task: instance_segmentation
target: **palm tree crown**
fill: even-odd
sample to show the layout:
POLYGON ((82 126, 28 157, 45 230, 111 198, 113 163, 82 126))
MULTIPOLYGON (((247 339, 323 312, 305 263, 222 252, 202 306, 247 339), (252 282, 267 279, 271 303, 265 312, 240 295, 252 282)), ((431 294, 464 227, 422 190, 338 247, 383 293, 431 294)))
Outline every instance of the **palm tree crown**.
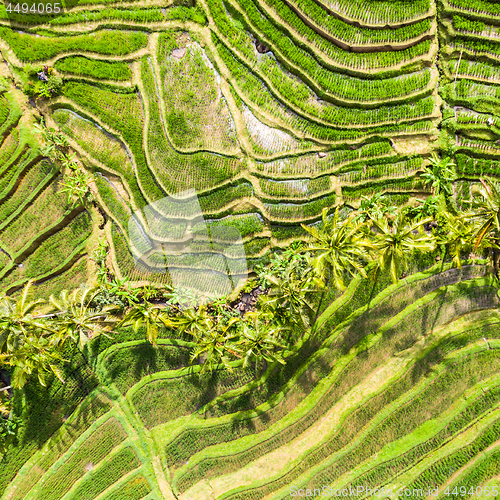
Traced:
POLYGON ((451 182, 456 179, 455 167, 455 163, 448 157, 440 159, 435 153, 429 161, 431 165, 424 167, 425 171, 422 176, 425 180, 426 185, 430 184, 434 194, 436 196, 442 193, 446 196, 452 196, 452 191, 451 182))
POLYGON ((409 256, 416 250, 425 251, 432 251, 435 247, 435 243, 434 239, 423 232, 422 226, 431 220, 430 218, 421 220, 416 222, 410 222, 404 213, 401 211, 391 226, 386 219, 372 221, 376 233, 374 237, 374 242, 378 253, 376 269, 388 270, 394 283, 400 278, 402 271, 406 269, 409 256))
POLYGON ((349 215, 346 220, 341 220, 339 207, 337 207, 332 218, 328 219, 326 208, 322 214, 322 228, 302 226, 313 238, 308 250, 314 255, 314 264, 321 277, 329 277, 335 287, 342 291, 346 288, 345 281, 346 276, 358 273, 365 276, 364 265, 370 258, 370 251, 373 250, 373 246, 366 236, 367 225, 353 214, 349 215))
POLYGON ((119 307, 114 305, 105 306, 103 309, 97 310, 91 307, 93 300, 99 292, 99 290, 89 288, 85 289, 76 289, 71 294, 64 290, 58 299, 53 296, 50 297, 50 302, 53 307, 53 314, 57 316, 56 329, 60 342, 63 343, 70 339, 75 342, 78 342, 81 349, 87 343, 89 339, 102 335, 107 335, 117 323, 118 319, 114 314, 119 311, 119 307))
POLYGON ((476 249, 485 237, 492 230, 495 234, 495 240, 500 236, 500 184, 495 182, 487 182, 480 178, 481 183, 481 187, 475 186, 472 193, 480 197, 474 196, 474 212, 469 218, 479 220, 481 224, 476 235, 476 249))

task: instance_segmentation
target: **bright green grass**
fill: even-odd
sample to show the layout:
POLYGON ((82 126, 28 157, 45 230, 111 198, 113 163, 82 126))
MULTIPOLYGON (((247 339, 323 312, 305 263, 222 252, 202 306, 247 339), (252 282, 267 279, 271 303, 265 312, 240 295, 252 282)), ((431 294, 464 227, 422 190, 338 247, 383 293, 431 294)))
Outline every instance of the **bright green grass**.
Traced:
POLYGON ((124 62, 109 62, 91 59, 80 56, 71 56, 66 58, 60 59, 56 62, 55 67, 58 71, 72 75, 85 76, 106 80, 128 80, 133 76, 129 65, 124 62))
POLYGON ((100 31, 90 34, 65 37, 37 37, 27 34, 20 34, 8 28, 0 27, 0 37, 4 39, 22 62, 31 62, 48 60, 55 56, 69 52, 86 52, 107 55, 122 56, 146 46, 147 42, 147 34, 140 32, 126 32, 107 30, 100 31))
MULTIPOLYGON (((380 312, 385 311, 390 317, 403 308, 415 301, 415 295, 409 294, 403 286, 399 296, 400 304, 387 311, 383 300, 378 307, 367 310, 363 323, 353 324, 352 331, 348 328, 339 339, 335 349, 325 351, 308 369, 300 383, 294 383, 284 399, 267 413, 267 418, 255 418, 245 421, 243 414, 238 421, 238 425, 221 423, 205 429, 199 428, 188 431, 167 445, 167 455, 171 467, 176 466, 190 455, 209 445, 230 440, 247 435, 252 429, 262 431, 287 413, 287 400, 303 399, 314 384, 328 374, 331 366, 343 352, 347 352, 350 346, 360 341, 360 336, 377 329, 375 319, 380 326, 387 317, 380 312), (367 322, 371 315, 373 319, 371 324, 367 322), (358 333, 357 338, 353 338, 352 333, 358 333)), ((376 349, 372 348, 368 360, 356 358, 338 381, 334 385, 326 398, 314 410, 308 417, 314 421, 321 415, 322 411, 351 387, 356 384, 366 371, 372 369, 389 355, 388 343, 401 345, 404 337, 413 339, 416 333, 411 325, 422 323, 421 329, 426 331, 426 323, 415 316, 428 315, 427 323, 435 321, 435 325, 439 325, 440 317, 450 313, 449 309, 438 310, 432 314, 435 302, 431 302, 420 309, 405 311, 407 318, 395 327, 399 333, 393 337, 389 332, 376 349), (364 362, 366 368, 360 368, 364 362), (380 356, 376 357, 378 351, 380 356)), ((222 401, 208 412, 213 416, 218 416, 235 411, 243 404, 246 408, 250 404, 255 407, 267 400, 284 382, 288 381, 297 368, 293 357, 289 365, 269 379, 263 387, 258 387, 250 400, 250 393, 244 393, 239 397, 222 401)), ((313 342, 305 352, 310 355, 315 351, 313 342)), ((450 274, 448 278, 452 284, 460 275, 450 274)), ((434 280, 423 280, 422 286, 431 284, 434 280)), ((415 291, 417 297, 427 289, 419 290, 415 291)), ((388 300, 399 298, 393 293, 388 300)), ((296 424, 300 428, 307 420, 296 424)), ((254 446, 254 451, 258 453, 258 448, 254 446)), ((442 303, 442 295, 438 303, 442 303)))
POLYGON ((18 443, 9 449, 4 458, 5 462, 0 480, 0 492, 4 490, 21 468, 19 475, 12 483, 11 500, 22 500, 55 462, 92 424, 96 420, 107 412, 111 406, 109 399, 101 394, 96 394, 84 399, 97 384, 96 378, 86 366, 81 364, 84 360, 76 356, 70 364, 64 368, 65 385, 51 378, 47 389, 41 389, 39 383, 33 380, 28 383, 25 390, 25 406, 21 409, 24 423, 18 435, 18 443), (71 415, 66 426, 62 426, 64 416, 71 415), (45 443, 45 448, 41 454, 34 455, 45 443), (77 377, 84 377, 80 382, 77 377), (54 434, 60 427, 60 431, 54 434))
POLYGON ((47 162, 42 161, 33 166, 26 174, 18 185, 16 190, 10 194, 8 198, 1 200, 0 205, 0 227, 3 227, 17 213, 24 209, 28 203, 32 202, 34 197, 50 183, 56 173, 56 169, 47 162))
POLYGON ((89 464, 96 465, 116 446, 126 438, 126 434, 120 423, 112 417, 99 427, 72 453, 63 457, 63 462, 55 469, 51 469, 45 476, 43 484, 38 488, 32 491, 26 499, 35 498, 43 498, 47 500, 55 500, 61 497, 70 487, 73 482, 84 475, 89 464))
POLYGON ((145 497, 150 491, 148 483, 144 476, 140 475, 136 475, 134 478, 130 479, 118 488, 102 497, 105 500, 139 500, 145 497))
POLYGON ((107 376, 117 387, 124 394, 134 385, 139 382, 142 378, 155 372, 181 368, 189 365, 189 350, 186 346, 160 345, 154 349, 149 343, 143 342, 141 343, 127 346, 125 345, 107 355, 101 362, 107 376))
MULTIPOLYGON (((473 385, 482 378, 495 373, 498 367, 498 353, 486 351, 483 357, 476 361, 469 367, 467 357, 462 364, 451 368, 449 373, 408 404, 394 403, 397 412, 384 422, 381 427, 375 429, 373 438, 358 447, 352 455, 342 459, 333 470, 331 465, 325 468, 325 473, 313 485, 330 483, 334 469, 338 474, 348 471, 382 446, 389 435, 395 439, 425 420, 433 411, 438 414, 453 401, 455 391, 462 392, 468 383, 473 385), (438 387, 446 396, 423 405, 423 401, 428 401, 430 394, 436 393, 438 387), (460 377, 464 377, 461 383, 456 383, 460 377), (471 373, 471 381, 467 383, 467 378, 471 373)), ((393 382, 389 388, 375 397, 359 409, 350 408, 345 417, 344 425, 329 441, 312 452, 295 467, 278 479, 269 482, 262 480, 263 486, 258 488, 262 493, 268 494, 276 488, 289 484, 309 468, 325 459, 334 451, 339 450, 355 437, 357 432, 381 411, 388 408, 399 396, 412 389, 421 376, 425 382, 425 372, 439 361, 440 356, 467 343, 467 338, 450 347, 442 348, 440 346, 415 366, 402 378, 393 382)), ((299 419, 291 425, 281 429, 258 444, 254 443, 250 449, 246 449, 249 443, 232 456, 228 451, 237 445, 237 441, 225 446, 221 457, 207 457, 189 471, 175 483, 182 492, 195 482, 195 478, 200 479, 200 474, 218 475, 219 471, 230 472, 286 443, 306 429, 319 415, 320 410, 326 411, 333 403, 331 398, 335 393, 338 399, 356 384, 353 375, 360 383, 364 375, 348 365, 334 382, 326 398, 317 402, 315 407, 306 418, 299 419)), ((359 359, 350 362, 356 366, 367 358, 365 349, 360 349, 359 359)), ((399 335, 404 336, 405 327, 401 326, 399 335)), ((481 329, 477 334, 479 338, 486 333, 481 329)), ((377 345, 377 350, 383 353, 382 346, 377 345)), ((373 368, 367 363, 366 370, 373 368)))
POLYGON ((85 256, 83 256, 67 270, 58 275, 40 283, 35 284, 34 292, 36 297, 47 299, 52 295, 57 296, 64 290, 73 290, 82 286, 87 283, 87 260, 85 256))
POLYGON ((102 461, 100 466, 85 475, 83 479, 76 488, 72 492, 73 497, 79 500, 93 500, 95 497, 115 483, 128 473, 141 465, 134 450, 130 447, 126 447, 118 452, 108 459, 102 461))

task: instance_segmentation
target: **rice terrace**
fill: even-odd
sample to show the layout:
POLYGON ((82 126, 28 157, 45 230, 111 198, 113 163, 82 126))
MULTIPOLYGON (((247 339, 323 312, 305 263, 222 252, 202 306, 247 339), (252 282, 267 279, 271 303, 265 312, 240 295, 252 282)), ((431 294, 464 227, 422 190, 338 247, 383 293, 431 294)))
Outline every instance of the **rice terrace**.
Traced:
POLYGON ((464 499, 500 498, 500 0, 2 0, 0 4, 0 500, 270 500, 297 498, 464 499))

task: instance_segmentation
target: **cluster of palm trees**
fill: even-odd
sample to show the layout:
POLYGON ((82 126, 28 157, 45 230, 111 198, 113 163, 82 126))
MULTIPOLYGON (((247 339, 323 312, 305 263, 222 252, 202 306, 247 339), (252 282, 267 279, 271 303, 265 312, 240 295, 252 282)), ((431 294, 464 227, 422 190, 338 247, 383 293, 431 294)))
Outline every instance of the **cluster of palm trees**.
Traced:
POLYGON ((78 203, 82 205, 93 200, 92 194, 89 185, 92 180, 92 176, 83 168, 80 165, 75 155, 69 153, 69 143, 65 135, 52 128, 46 127, 42 117, 40 124, 36 124, 34 128, 42 136, 44 143, 40 150, 41 154, 65 172, 64 182, 61 185, 61 190, 67 194, 67 203, 74 205, 78 203))
POLYGON ((483 181, 474 190, 473 201, 460 214, 452 195, 453 165, 448 159, 434 159, 423 175, 432 188, 433 195, 416 207, 393 208, 382 195, 364 198, 358 210, 339 205, 330 216, 324 210, 320 224, 305 228, 310 236, 310 240, 273 256, 267 265, 255 268, 258 276, 252 287, 261 284, 266 291, 260 297, 255 309, 243 315, 227 302, 221 300, 188 308, 182 306, 178 291, 171 290, 163 291, 163 303, 152 299, 158 294, 150 287, 139 290, 128 290, 122 282, 106 282, 95 289, 80 289, 51 298, 48 302, 30 299, 30 283, 18 298, 4 297, 0 299, 0 364, 15 370, 12 380, 13 387, 22 387, 31 374, 36 374, 41 384, 45 385, 48 373, 62 379, 61 365, 64 361, 64 350, 70 343, 81 348, 90 340, 99 335, 108 335, 125 326, 132 326, 135 330, 144 329, 147 340, 156 346, 161 330, 193 342, 191 361, 201 365, 201 373, 223 366, 230 370, 238 366, 257 366, 257 362, 283 363, 298 344, 300 338, 312 331, 310 327, 315 316, 318 293, 327 288, 344 290, 352 277, 359 275, 377 280, 380 273, 387 273, 394 282, 403 277, 414 254, 431 252, 432 257, 440 255, 443 260, 448 256, 458 267, 465 256, 487 251, 493 255, 496 267, 500 240, 500 184, 483 181), (126 295, 127 299, 106 305, 101 301, 104 286, 107 294, 126 295))

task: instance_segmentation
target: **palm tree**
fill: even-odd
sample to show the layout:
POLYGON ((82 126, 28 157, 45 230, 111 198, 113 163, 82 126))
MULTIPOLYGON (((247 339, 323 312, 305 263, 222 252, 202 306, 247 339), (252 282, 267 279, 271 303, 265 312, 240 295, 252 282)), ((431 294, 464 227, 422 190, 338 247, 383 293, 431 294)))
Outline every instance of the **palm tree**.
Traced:
POLYGON ((235 325, 242 320, 239 318, 233 318, 225 324, 217 324, 209 317, 206 329, 198 328, 189 332, 195 337, 196 345, 191 355, 191 362, 199 359, 203 359, 203 365, 200 374, 204 374, 207 370, 211 371, 222 363, 227 370, 232 371, 232 368, 230 364, 231 358, 241 358, 236 343, 238 335, 235 325))
POLYGON ((407 268, 408 258, 415 250, 426 251, 432 251, 435 247, 435 242, 434 238, 425 234, 422 230, 422 226, 431 220, 430 218, 421 220, 416 222, 409 222, 407 216, 401 211, 391 226, 386 219, 376 220, 371 221, 376 232, 374 236, 374 243, 378 256, 376 260, 377 265, 375 266, 376 276, 380 270, 388 270, 393 281, 396 282, 400 277, 402 272, 407 268))
POLYGON ((39 381, 42 386, 46 387, 46 378, 47 374, 52 373, 64 384, 60 364, 65 361, 61 354, 55 337, 48 338, 35 336, 25 338, 23 343, 11 352, 0 354, 0 360, 9 366, 15 368, 12 380, 12 388, 22 388, 27 380, 29 375, 36 373, 39 381))
POLYGON ((309 299, 309 295, 313 292, 318 290, 315 284, 315 276, 313 266, 309 264, 308 268, 303 267, 301 260, 292 260, 279 276, 270 275, 266 276, 266 280, 269 285, 267 295, 261 297, 261 309, 264 313, 272 315, 275 322, 283 327, 290 326, 296 326, 308 328, 310 322, 309 318, 314 311, 309 299))
POLYGON ((337 206, 333 218, 328 219, 326 208, 322 211, 322 228, 301 226, 312 236, 312 241, 308 249, 314 256, 315 267, 325 283, 327 277, 332 280, 333 286, 342 291, 346 288, 344 279, 347 274, 353 276, 358 273, 365 277, 364 264, 370 260, 370 251, 374 249, 366 237, 365 225, 353 213, 345 220, 341 220, 339 207, 337 206))
POLYGON ((201 305, 197 308, 194 308, 182 310, 177 308, 172 304, 169 306, 177 309, 178 314, 172 320, 176 330, 179 335, 186 333, 197 338, 199 336, 205 331, 213 327, 212 320, 205 305, 201 305))
POLYGON ((441 158, 441 160, 435 153, 430 160, 430 166, 424 166, 425 172, 420 176, 425 179, 425 185, 430 184, 434 195, 437 196, 443 193, 445 197, 450 197, 452 194, 451 182, 456 179, 455 164, 449 157, 441 158))
POLYGON ((476 236, 476 247, 480 244, 483 238, 492 230, 498 239, 500 232, 500 184, 495 182, 480 180, 482 187, 473 186, 473 194, 477 194, 481 197, 479 199, 475 198, 473 203, 474 211, 470 218, 480 219, 481 225, 476 236))
POLYGON ((80 349, 92 338, 102 335, 108 336, 118 321, 116 314, 121 309, 115 305, 109 305, 99 310, 91 308, 92 302, 99 292, 99 289, 76 289, 71 294, 64 290, 58 299, 53 296, 50 297, 50 302, 53 306, 52 316, 58 318, 55 322, 55 328, 58 340, 62 345, 69 339, 79 344, 80 349))
POLYGON ((15 369, 12 384, 14 388, 22 387, 30 374, 37 373, 40 384, 45 385, 46 375, 49 371, 62 380, 61 372, 58 365, 63 361, 58 333, 48 321, 46 316, 37 315, 37 308, 46 303, 41 299, 33 301, 31 297, 31 288, 32 284, 30 280, 25 286, 17 300, 7 297, 3 297, 0 302, 0 361, 15 369))
POLYGON ((261 314, 257 312, 247 313, 241 332, 241 337, 237 344, 239 349, 243 356, 243 367, 246 367, 262 358, 268 362, 272 362, 276 361, 282 364, 286 364, 282 356, 282 352, 286 347, 282 340, 282 333, 286 328, 275 324, 268 315, 261 314))
MULTIPOLYGON (((470 253, 478 247, 475 245, 477 228, 470 220, 470 214, 463 214, 455 216, 446 212, 441 215, 445 221, 444 225, 441 229, 437 239, 437 244, 445 245, 448 253, 452 258, 452 263, 461 269, 461 256, 465 253, 470 253)), ((487 236, 484 236, 479 245, 482 248, 496 246, 487 236)))
POLYGON ((126 314, 122 320, 118 325, 118 327, 130 325, 133 325, 134 331, 138 331, 141 326, 145 326, 146 330, 146 338, 153 346, 157 347, 157 342, 158 330, 161 325, 171 329, 174 325, 174 323, 169 317, 165 308, 150 303, 146 301, 146 302, 139 304, 134 304, 130 310, 126 314))
POLYGON ((33 331, 37 331, 37 335, 49 335, 53 333, 43 319, 38 319, 35 315, 36 309, 45 302, 41 299, 33 301, 31 297, 31 291, 32 281, 29 281, 22 290, 20 297, 16 300, 6 296, 0 298, 0 353, 11 353, 22 345, 26 338, 32 337, 33 331))
POLYGON ((480 226, 476 233, 475 246, 475 250, 480 246, 487 235, 491 233, 493 245, 493 258, 495 270, 498 271, 498 249, 500 245, 500 184, 496 182, 487 181, 480 179, 482 187, 474 186, 472 191, 474 195, 479 195, 479 197, 474 196, 473 204, 474 209, 472 215, 468 217, 471 220, 478 219, 480 226))

